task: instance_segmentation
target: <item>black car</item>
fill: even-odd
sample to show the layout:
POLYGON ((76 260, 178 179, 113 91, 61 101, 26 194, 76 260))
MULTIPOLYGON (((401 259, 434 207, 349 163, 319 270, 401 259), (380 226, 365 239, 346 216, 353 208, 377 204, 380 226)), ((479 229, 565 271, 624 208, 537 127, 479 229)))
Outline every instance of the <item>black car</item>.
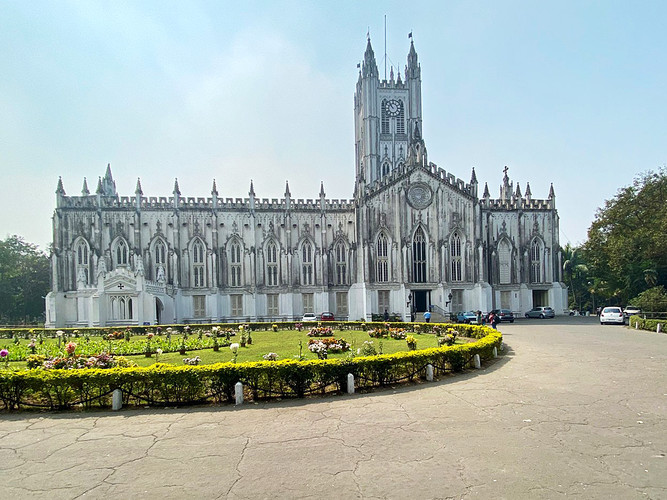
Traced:
MULTIPOLYGON (((505 309, 495 309, 489 312, 489 316, 492 312, 498 318, 498 322, 508 322, 513 323, 515 319, 513 312, 509 310, 505 309)), ((487 322, 488 320, 488 314, 487 316, 487 322)))

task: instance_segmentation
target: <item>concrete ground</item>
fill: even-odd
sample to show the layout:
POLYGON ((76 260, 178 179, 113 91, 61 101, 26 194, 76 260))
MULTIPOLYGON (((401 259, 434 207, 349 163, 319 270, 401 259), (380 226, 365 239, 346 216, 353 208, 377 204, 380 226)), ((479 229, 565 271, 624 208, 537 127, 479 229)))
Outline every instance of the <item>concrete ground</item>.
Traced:
POLYGON ((599 326, 594 318, 565 318, 550 320, 525 320, 499 325, 508 347, 502 357, 481 369, 435 382, 350 396, 225 407, 125 410, 113 412, 46 414, 3 414, 0 418, 0 489, 3 498, 233 498, 447 498, 518 499, 567 498, 598 499, 667 498, 667 335, 637 331, 618 326, 599 326))

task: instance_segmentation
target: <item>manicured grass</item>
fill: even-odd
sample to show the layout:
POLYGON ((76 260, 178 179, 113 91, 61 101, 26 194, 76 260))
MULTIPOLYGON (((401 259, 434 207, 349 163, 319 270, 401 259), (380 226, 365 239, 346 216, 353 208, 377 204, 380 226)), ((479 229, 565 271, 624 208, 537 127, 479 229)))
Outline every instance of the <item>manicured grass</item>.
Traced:
MULTIPOLYGON (((298 357, 300 349, 299 345, 301 341, 301 353, 305 359, 317 359, 317 355, 309 351, 308 342, 313 337, 308 337, 307 330, 300 331, 290 330, 279 330, 278 332, 268 331, 258 331, 252 332, 252 344, 238 350, 237 362, 258 361, 263 361, 263 355, 272 352, 278 353, 280 359, 293 359, 298 357)), ((371 338, 367 332, 358 330, 334 330, 332 336, 338 339, 343 338, 351 345, 351 351, 355 353, 362 346, 365 341, 372 341, 377 351, 386 354, 409 350, 405 340, 371 338)), ((228 362, 233 360, 233 355, 229 347, 220 346, 220 350, 216 352, 211 348, 196 350, 187 350, 185 355, 181 355, 177 352, 165 352, 159 356, 159 362, 177 365, 183 365, 183 358, 192 358, 198 355, 201 359, 201 364, 210 364, 220 362, 228 362)), ((437 338, 432 334, 420 334, 414 333, 413 335, 417 341, 417 349, 437 347, 437 338)), ((155 353, 149 359, 144 354, 125 356, 140 366, 149 366, 157 362, 155 353)), ((14 344, 11 339, 3 339, 0 343, 0 348, 5 346, 10 350, 14 344)), ((329 354, 330 359, 348 357, 349 352, 337 354, 329 354)), ((25 362, 10 362, 10 367, 25 368, 25 362)), ((231 338, 231 342, 239 342, 239 334, 231 338)), ((44 339, 45 343, 56 343, 55 339, 44 339)), ((143 339, 143 336, 133 336, 132 340, 143 339)), ((21 344, 27 345, 30 340, 21 340, 21 344)), ((85 341, 79 338, 72 340, 78 343, 85 341)), ((91 341, 101 339, 95 336, 91 341)), ((122 339, 113 342, 124 342, 122 339)), ((225 341, 224 336, 219 341, 225 341)), ((172 338, 176 342, 176 335, 172 338)))

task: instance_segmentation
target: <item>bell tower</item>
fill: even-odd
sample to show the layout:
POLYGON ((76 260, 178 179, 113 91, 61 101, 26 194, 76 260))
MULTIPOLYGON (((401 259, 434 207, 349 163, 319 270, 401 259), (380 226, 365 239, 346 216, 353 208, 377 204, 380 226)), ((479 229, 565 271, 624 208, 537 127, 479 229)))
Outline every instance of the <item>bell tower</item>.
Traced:
POLYGON ((380 79, 375 57, 369 36, 363 61, 359 65, 360 69, 354 98, 355 120, 355 150, 356 178, 355 192, 359 197, 366 186, 379 182, 396 171, 406 167, 409 153, 413 142, 422 142, 421 77, 421 72, 413 42, 411 42, 403 77, 399 68, 395 75, 393 66, 388 79, 380 79))

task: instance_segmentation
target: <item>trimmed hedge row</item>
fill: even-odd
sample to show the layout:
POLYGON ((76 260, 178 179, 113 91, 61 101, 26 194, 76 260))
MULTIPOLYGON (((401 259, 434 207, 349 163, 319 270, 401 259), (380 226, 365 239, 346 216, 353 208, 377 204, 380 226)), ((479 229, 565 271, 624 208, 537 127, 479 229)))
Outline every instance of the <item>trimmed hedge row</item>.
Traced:
POLYGON ((656 332, 658 324, 662 325, 661 326, 661 332, 664 333, 667 328, 667 320, 663 319, 647 319, 640 317, 642 316, 634 315, 630 317, 628 322, 630 327, 635 328, 635 325, 638 324, 638 328, 644 330, 656 332))
POLYGON ((502 337, 500 333, 487 327, 465 325, 466 335, 479 339, 467 344, 374 356, 344 359, 303 361, 289 360, 240 363, 222 363, 200 366, 177 366, 158 364, 149 367, 67 370, 0 370, 0 399, 8 410, 35 407, 54 410, 76 407, 111 407, 111 392, 119 387, 123 393, 124 404, 159 406, 234 402, 234 385, 241 380, 245 388, 247 399, 258 400, 279 397, 304 397, 309 395, 343 391, 346 386, 348 373, 353 373, 358 388, 363 389, 414 380, 422 376, 428 363, 434 366, 435 375, 462 370, 477 353, 483 360, 493 357, 493 347, 500 348, 502 337))

